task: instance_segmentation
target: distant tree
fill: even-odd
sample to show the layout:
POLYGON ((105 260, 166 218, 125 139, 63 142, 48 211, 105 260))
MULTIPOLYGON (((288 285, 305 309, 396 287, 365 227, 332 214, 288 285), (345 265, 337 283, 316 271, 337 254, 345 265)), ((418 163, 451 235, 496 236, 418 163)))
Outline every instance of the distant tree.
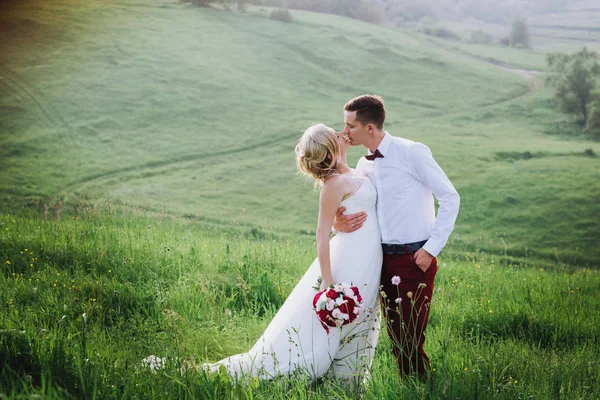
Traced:
POLYGON ((587 119, 586 128, 588 131, 592 131, 596 133, 600 134, 600 87, 597 87, 592 93, 592 101, 589 108, 589 115, 587 119))
POLYGON ((599 55, 595 52, 589 51, 584 47, 581 51, 572 54, 552 53, 547 55, 547 62, 549 67, 553 73, 546 80, 556 88, 555 98, 564 112, 582 115, 584 124, 588 121, 590 104, 594 99, 594 90, 597 86, 597 79, 600 75, 599 55))
POLYGON ((519 18, 514 19, 511 25, 510 37, 510 41, 513 46, 521 47, 526 48, 530 48, 530 37, 527 19, 522 17, 517 17, 519 18))

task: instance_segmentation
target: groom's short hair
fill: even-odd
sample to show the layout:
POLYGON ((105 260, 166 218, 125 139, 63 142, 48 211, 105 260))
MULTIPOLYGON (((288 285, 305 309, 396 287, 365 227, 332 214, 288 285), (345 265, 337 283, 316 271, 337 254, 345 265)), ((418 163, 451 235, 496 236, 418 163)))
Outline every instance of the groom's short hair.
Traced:
POLYGON ((356 111, 356 120, 360 121, 364 125, 371 123, 375 125, 378 129, 383 129, 385 118, 385 109, 382 97, 377 95, 362 95, 352 99, 346 103, 344 110, 351 112, 356 111))

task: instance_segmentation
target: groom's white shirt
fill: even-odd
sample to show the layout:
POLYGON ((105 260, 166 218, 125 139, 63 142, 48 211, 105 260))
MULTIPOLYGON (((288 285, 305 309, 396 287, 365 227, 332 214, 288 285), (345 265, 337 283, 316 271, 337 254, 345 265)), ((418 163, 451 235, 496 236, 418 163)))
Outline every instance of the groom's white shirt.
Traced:
POLYGON ((382 243, 393 244, 409 243, 428 240, 423 248, 433 256, 437 256, 446 243, 456 221, 460 203, 459 195, 446 175, 434 159, 428 147, 424 144, 392 136, 387 131, 378 148, 383 157, 370 161, 363 157, 359 161, 356 168, 359 173, 363 173, 369 177, 377 189, 377 215, 382 237, 382 243), (436 220, 433 195, 438 199, 439 207, 436 220))

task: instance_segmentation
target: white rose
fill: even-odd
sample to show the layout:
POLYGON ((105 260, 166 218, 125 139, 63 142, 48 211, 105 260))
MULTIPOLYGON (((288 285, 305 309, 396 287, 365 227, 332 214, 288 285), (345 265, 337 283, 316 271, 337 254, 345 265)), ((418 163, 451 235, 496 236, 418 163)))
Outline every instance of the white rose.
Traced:
POLYGON ((340 310, 336 308, 336 309, 333 310, 332 313, 333 318, 338 319, 340 318, 341 314, 342 314, 340 310))
POLYGON ((334 301, 330 301, 326 303, 326 308, 328 311, 332 311, 334 308, 335 303, 334 301))

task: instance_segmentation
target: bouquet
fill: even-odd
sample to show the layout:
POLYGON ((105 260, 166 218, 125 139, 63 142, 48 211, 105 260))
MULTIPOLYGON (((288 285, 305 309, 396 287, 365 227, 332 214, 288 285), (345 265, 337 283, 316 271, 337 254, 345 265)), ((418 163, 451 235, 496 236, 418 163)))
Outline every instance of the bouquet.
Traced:
POLYGON ((324 329, 329 334, 329 327, 340 327, 348 324, 354 321, 363 311, 362 304, 362 298, 357 287, 344 283, 338 283, 332 285, 316 294, 313 300, 313 307, 324 329))

